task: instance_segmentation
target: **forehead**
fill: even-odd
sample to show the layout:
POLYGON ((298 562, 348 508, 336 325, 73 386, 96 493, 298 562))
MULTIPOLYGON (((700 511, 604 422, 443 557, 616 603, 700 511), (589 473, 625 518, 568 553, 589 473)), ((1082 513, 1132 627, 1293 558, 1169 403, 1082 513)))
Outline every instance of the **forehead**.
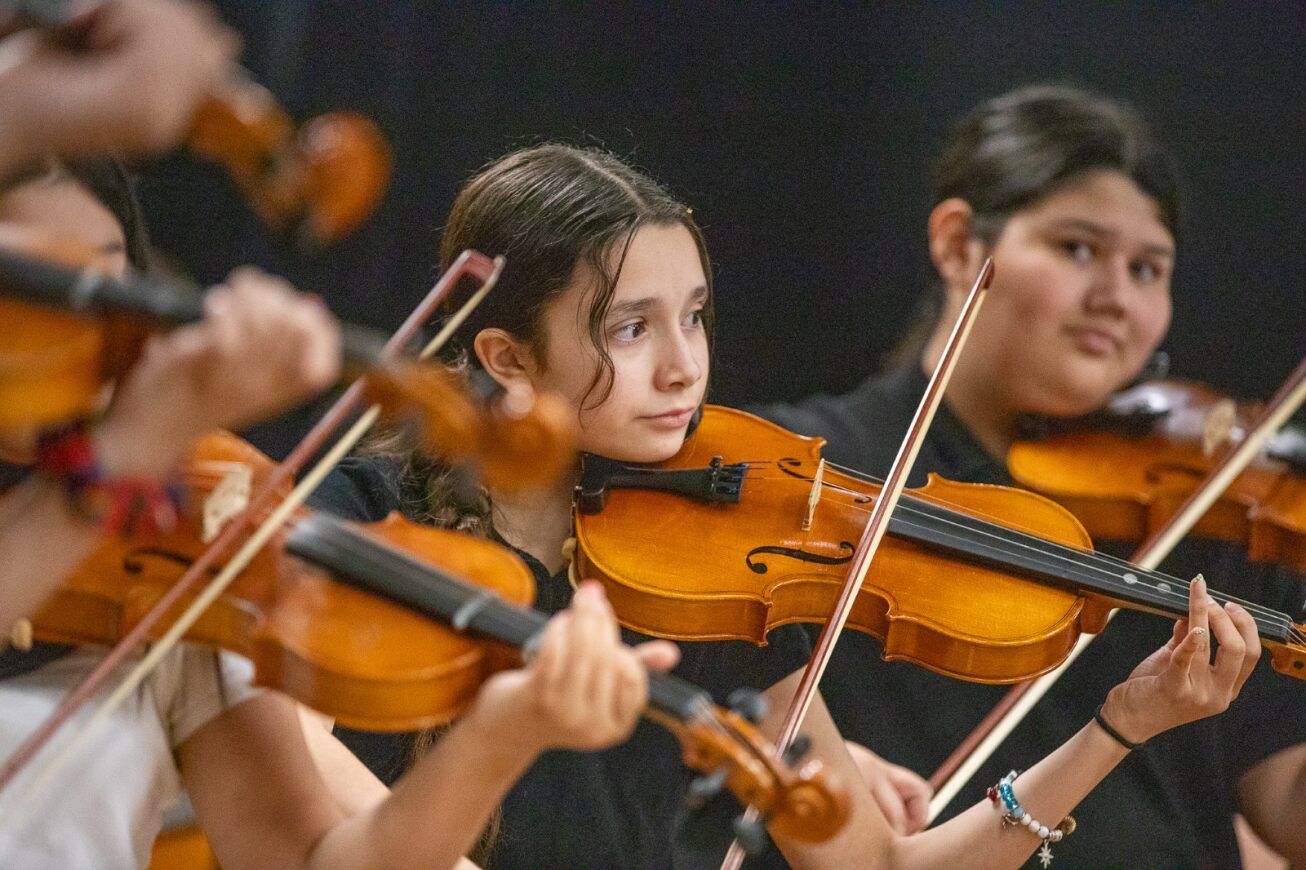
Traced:
POLYGON ((1121 173, 1113 171, 1099 171, 1073 179, 1020 212, 1019 215, 1037 224, 1055 224, 1059 222, 1084 222, 1094 224, 1124 240, 1146 245, 1174 249, 1174 237, 1162 222, 1159 204, 1133 181, 1121 173))
POLYGON ((688 229, 683 224, 646 226, 638 229, 626 250, 623 262, 620 250, 613 251, 614 267, 619 263, 621 268, 614 294, 614 303, 639 298, 646 298, 678 304, 687 296, 694 294, 707 283, 698 248, 688 229))
POLYGON ((117 219, 90 191, 74 179, 64 176, 51 176, 24 182, 0 194, 0 220, 21 224, 66 238, 70 237, 98 248, 120 250, 125 244, 124 231, 117 219))

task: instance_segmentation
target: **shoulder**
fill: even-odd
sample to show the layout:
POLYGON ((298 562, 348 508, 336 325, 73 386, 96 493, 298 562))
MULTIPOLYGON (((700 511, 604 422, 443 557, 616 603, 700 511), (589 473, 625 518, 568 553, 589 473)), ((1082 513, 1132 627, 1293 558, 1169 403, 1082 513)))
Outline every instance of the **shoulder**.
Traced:
POLYGON ((402 507, 401 484, 401 470, 397 461, 385 458, 350 456, 341 462, 327 477, 309 498, 309 506, 347 519, 368 522, 378 521, 402 507))
POLYGON ((776 403, 752 406, 748 410, 802 435, 823 437, 827 440, 826 457, 837 462, 868 470, 876 470, 881 464, 881 454, 888 451, 887 460, 891 460, 902 431, 911 418, 920 392, 910 390, 911 370, 901 369, 889 373, 872 376, 850 392, 836 396, 817 394, 793 403, 776 403))

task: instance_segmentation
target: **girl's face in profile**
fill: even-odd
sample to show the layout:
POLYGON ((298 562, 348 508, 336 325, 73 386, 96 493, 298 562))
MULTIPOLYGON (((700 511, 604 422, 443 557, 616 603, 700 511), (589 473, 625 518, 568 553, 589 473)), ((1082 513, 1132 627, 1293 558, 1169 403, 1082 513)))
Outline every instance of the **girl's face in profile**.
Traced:
POLYGON ((1161 222, 1156 202, 1125 176, 1111 170, 1084 175, 1011 216, 991 251, 995 267, 994 285, 965 352, 974 355, 988 376, 1003 381, 1016 411, 1064 416, 1089 412, 1136 376, 1166 333, 1171 315, 1170 284, 1175 253, 1174 237, 1161 222))
POLYGON ((678 225, 648 225, 637 230, 626 253, 603 328, 607 351, 613 363, 611 389, 605 392, 604 380, 587 396, 601 361, 590 336, 588 321, 594 292, 593 280, 577 280, 544 311, 540 334, 543 357, 532 376, 536 390, 550 390, 565 397, 576 410, 582 434, 580 450, 631 462, 656 462, 670 457, 680 449, 693 413, 704 400, 709 368, 708 342, 702 315, 708 296, 707 282, 694 239, 685 227, 678 225))

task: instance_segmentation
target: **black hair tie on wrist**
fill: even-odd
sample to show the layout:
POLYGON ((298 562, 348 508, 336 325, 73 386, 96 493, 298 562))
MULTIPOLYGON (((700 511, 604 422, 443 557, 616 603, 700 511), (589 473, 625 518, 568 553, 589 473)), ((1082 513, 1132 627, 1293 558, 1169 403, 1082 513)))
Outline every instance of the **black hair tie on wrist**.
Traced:
POLYGON ((1125 738, 1113 727, 1107 722, 1102 712, 1104 704, 1098 707, 1094 714, 1094 719, 1099 726, 1112 738, 1122 746, 1128 750, 1133 751, 1141 748, 1144 744, 1143 742, 1135 743, 1130 741, 1125 738))

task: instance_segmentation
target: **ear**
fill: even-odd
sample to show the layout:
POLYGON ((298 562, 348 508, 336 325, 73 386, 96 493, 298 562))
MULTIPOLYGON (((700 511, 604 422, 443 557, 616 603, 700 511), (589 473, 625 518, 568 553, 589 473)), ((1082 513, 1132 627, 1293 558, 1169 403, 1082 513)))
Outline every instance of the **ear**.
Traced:
POLYGON ((511 392, 533 387, 533 379, 538 367, 529 346, 501 328, 485 328, 478 333, 473 342, 473 350, 485 371, 503 388, 511 392))
POLYGON ((973 209, 965 200, 953 197, 940 203, 931 212, 928 222, 929 246, 932 261, 947 290, 951 293, 955 289, 965 290, 977 274, 985 256, 985 245, 972 233, 973 209))

